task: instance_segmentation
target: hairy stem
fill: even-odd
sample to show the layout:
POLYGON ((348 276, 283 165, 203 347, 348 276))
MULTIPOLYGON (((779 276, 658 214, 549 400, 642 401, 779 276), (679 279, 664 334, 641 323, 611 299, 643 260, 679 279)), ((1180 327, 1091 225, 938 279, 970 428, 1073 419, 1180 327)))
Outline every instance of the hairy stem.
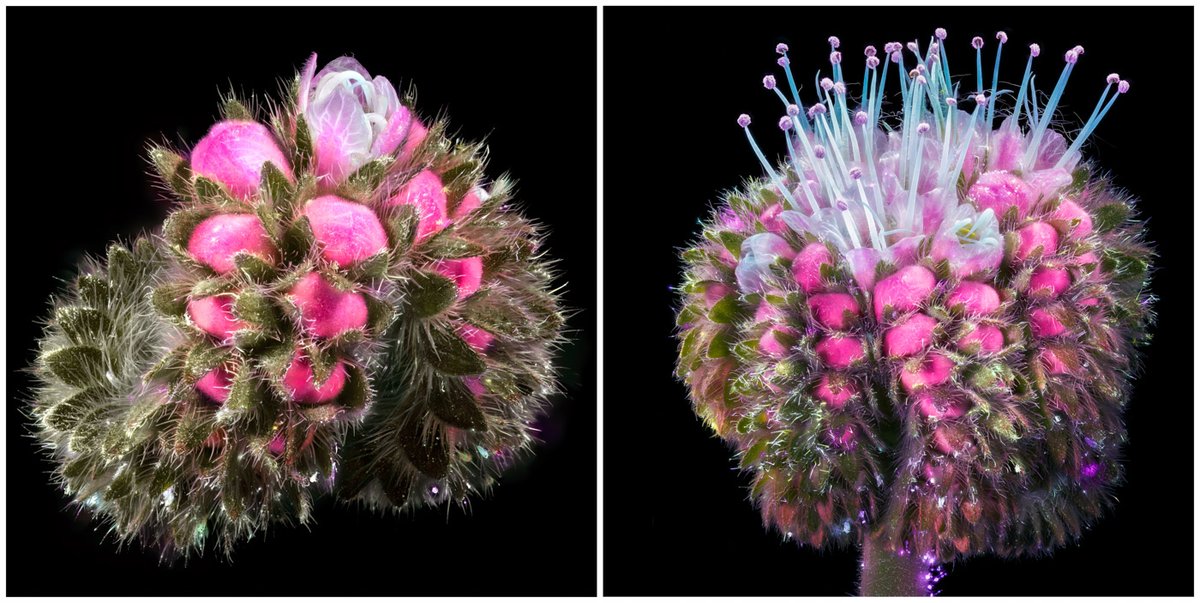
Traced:
POLYGON ((882 536, 867 536, 862 545, 862 565, 859 589, 859 596, 928 596, 930 593, 927 586, 930 582, 926 578, 930 569, 920 556, 909 552, 899 553, 890 546, 882 536))

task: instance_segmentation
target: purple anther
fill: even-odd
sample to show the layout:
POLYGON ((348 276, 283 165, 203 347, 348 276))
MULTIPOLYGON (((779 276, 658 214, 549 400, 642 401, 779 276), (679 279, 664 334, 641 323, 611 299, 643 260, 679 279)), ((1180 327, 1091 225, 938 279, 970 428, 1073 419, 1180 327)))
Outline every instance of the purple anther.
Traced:
POLYGON ((901 46, 898 42, 889 42, 884 45, 884 52, 890 55, 891 54, 900 50, 901 46))
POLYGON ((900 52, 898 51, 890 53, 890 58, 893 63, 899 63, 901 58, 900 52))
POLYGON ((1110 73, 1106 79, 1106 83, 1110 85, 1118 83, 1120 80, 1118 73, 1110 73))
POLYGON ((983 38, 979 36, 974 36, 971 41, 971 45, 974 49, 979 50, 983 47, 984 43, 983 38))
POLYGON ((1118 85, 1118 93, 1124 94, 1129 91, 1130 86, 1129 81, 1121 80, 1118 85))
POLYGON ((869 69, 873 69, 877 68, 880 62, 878 58, 874 56, 871 56, 866 59, 866 64, 869 69))
POLYGON ((853 180, 857 180, 861 179, 862 175, 862 169, 858 167, 853 167, 849 169, 849 175, 853 180))
POLYGON ((842 59, 842 55, 839 51, 835 51, 830 53, 829 57, 831 64, 836 65, 840 64, 842 59))
POLYGON ((795 104, 789 104, 786 109, 787 115, 794 117, 799 115, 800 111, 799 107, 795 104))
POLYGON ((778 43, 775 50, 778 54, 782 55, 788 52, 789 48, 787 44, 783 43, 778 43))
POLYGON ((831 36, 827 39, 829 43, 834 50, 840 47, 840 39, 836 36, 831 36))
POLYGON ((1040 44, 1034 43, 1029 45, 1030 51, 1030 55, 1035 58, 1040 55, 1040 44))
POLYGON ((833 88, 834 84, 831 78, 826 77, 820 80, 820 86, 824 91, 828 91, 833 88))
POLYGON ((913 42, 909 42, 905 45, 909 50, 915 54, 919 54, 919 46, 914 40, 913 42))
POLYGON ((779 119, 778 125, 780 129, 786 131, 792 128, 792 121, 791 117, 784 116, 779 119))
POLYGON ((1085 52, 1084 47, 1080 45, 1076 45, 1072 50, 1078 54, 1076 55, 1083 55, 1085 52))
POLYGON ((957 105, 957 101, 955 98, 951 97, 946 97, 945 101, 948 106, 953 107, 957 105))
POLYGON ((818 103, 813 106, 810 110, 817 115, 824 115, 827 111, 825 105, 818 103))
POLYGON ((863 111, 857 111, 853 117, 853 121, 854 125, 859 126, 865 125, 868 120, 868 114, 863 111))
POLYGON ((924 134, 928 132, 931 126, 926 122, 920 122, 917 127, 917 134, 924 134))
POLYGON ((790 63, 789 59, 785 56, 784 56, 777 59, 777 64, 782 67, 787 67, 790 63))
POLYGON ((1073 50, 1068 50, 1065 54, 1064 58, 1067 63, 1071 64, 1075 64, 1079 58, 1079 54, 1073 50))
POLYGON ((776 87, 776 78, 772 75, 768 75, 763 78, 762 82, 764 87, 768 90, 774 90, 776 87))
POLYGON ((839 210, 844 211, 848 210, 848 205, 844 199, 839 198, 835 200, 835 204, 839 210))
POLYGON ((744 128, 748 127, 751 123, 751 119, 749 115, 745 114, 741 114, 737 119, 738 125, 744 128))
POLYGON ((985 106, 987 103, 987 97, 983 94, 979 94, 974 97, 977 105, 981 106, 985 106))
POLYGON ((865 46, 864 53, 866 57, 872 57, 876 56, 877 52, 876 47, 872 45, 865 46))
POLYGON ((940 40, 944 40, 947 36, 947 32, 945 28, 940 27, 935 29, 935 37, 940 40))
POLYGON ((1008 37, 1005 31, 998 31, 995 38, 999 40, 1000 44, 1004 44, 1008 41, 1008 37))
POLYGON ((846 92, 846 87, 843 82, 839 81, 834 84, 833 88, 835 93, 839 95, 844 95, 846 92))
POLYGON ((823 159, 826 155, 826 151, 823 145, 814 145, 813 150, 814 156, 819 159, 823 159))
POLYGON ((918 75, 915 79, 918 84, 923 85, 927 85, 927 80, 924 75, 918 75))

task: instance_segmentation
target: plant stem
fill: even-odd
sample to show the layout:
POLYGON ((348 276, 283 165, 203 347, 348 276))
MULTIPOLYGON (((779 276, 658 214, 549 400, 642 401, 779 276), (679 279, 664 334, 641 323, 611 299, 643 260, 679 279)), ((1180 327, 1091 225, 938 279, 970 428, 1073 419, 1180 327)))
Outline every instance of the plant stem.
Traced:
POLYGON ((907 551, 902 555, 893 550, 882 537, 867 536, 862 545, 862 565, 859 592, 859 596, 929 596, 926 577, 929 572, 929 566, 917 555, 907 551))

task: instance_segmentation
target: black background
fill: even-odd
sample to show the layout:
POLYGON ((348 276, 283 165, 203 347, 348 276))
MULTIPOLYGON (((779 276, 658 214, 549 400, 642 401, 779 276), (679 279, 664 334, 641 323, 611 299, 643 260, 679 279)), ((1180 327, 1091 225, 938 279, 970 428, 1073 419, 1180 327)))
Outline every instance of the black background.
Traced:
POLYGON ((985 37, 985 79, 989 82, 998 29, 1009 33, 1000 81, 1020 82, 1030 42, 1039 42, 1044 52, 1035 62, 1041 91, 1054 87, 1065 51, 1079 43, 1087 50, 1075 68, 1060 110, 1075 128, 1090 114, 1108 73, 1116 71, 1132 83, 1088 144, 1088 154, 1114 173, 1116 184, 1139 196, 1160 256, 1153 282, 1160 322, 1128 410, 1128 483, 1116 492, 1121 502, 1075 545, 1046 558, 1010 561, 981 556, 954 565, 939 586, 945 595, 1185 595, 1193 593, 1193 468, 1191 381, 1192 234, 1191 9, 862 7, 769 9, 681 8, 660 10, 605 8, 605 392, 605 594, 838 595, 855 592, 856 552, 803 549, 764 530, 757 511, 748 500, 748 479, 733 470, 732 452, 692 414, 684 387, 672 378, 676 346, 672 334, 676 297, 669 288, 680 280, 679 250, 700 232, 698 223, 725 191, 762 171, 735 119, 742 111, 754 117, 757 137, 769 157, 784 153, 775 124, 782 111, 776 96, 762 88, 761 76, 774 72, 783 83, 774 46, 786 41, 799 83, 811 90, 814 71, 829 68, 827 36, 841 37, 844 69, 851 93, 858 94, 865 45, 920 38, 923 48, 937 26, 948 28, 951 72, 974 83, 973 35, 985 37))
POLYGON ((594 594, 596 585, 595 316, 595 9, 324 9, 279 7, 263 9, 8 9, 8 238, 7 583, 9 595, 349 595, 594 594), (170 567, 159 566, 157 552, 134 547, 121 551, 96 525, 66 509, 67 500, 49 484, 50 464, 41 459, 23 424, 21 409, 29 380, 25 374, 50 294, 71 275, 81 254, 102 254, 109 241, 153 228, 166 216, 166 206, 151 184, 143 154, 147 141, 164 139, 193 145, 217 118, 219 94, 230 89, 276 96, 280 77, 290 78, 314 50, 323 64, 342 54, 353 54, 372 72, 399 84, 418 84, 418 111, 427 117, 444 108, 462 137, 490 141, 492 177, 508 171, 518 179, 518 196, 528 215, 549 226, 548 250, 561 261, 566 305, 579 311, 569 322, 573 340, 559 357, 566 394, 556 399, 534 459, 505 476, 490 498, 474 500, 470 512, 430 508, 411 515, 385 516, 338 506, 327 499, 315 509, 316 524, 308 528, 277 528, 236 548, 233 565, 212 554, 170 567))

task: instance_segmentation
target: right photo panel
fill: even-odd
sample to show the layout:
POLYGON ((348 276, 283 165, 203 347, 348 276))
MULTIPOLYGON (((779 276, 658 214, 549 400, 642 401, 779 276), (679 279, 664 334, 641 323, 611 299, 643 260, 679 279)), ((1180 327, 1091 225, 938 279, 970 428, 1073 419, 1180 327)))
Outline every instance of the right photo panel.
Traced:
POLYGON ((1085 596, 1192 595, 1193 411, 1184 377, 1192 365, 1193 181, 1188 94, 1193 55, 1192 8, 808 7, 605 8, 603 15, 604 340, 603 587, 604 595, 741 596, 1085 596), (1170 95, 1184 100, 1179 108, 1159 105, 1170 95), (1181 73, 1185 91, 1171 93, 1181 73))

